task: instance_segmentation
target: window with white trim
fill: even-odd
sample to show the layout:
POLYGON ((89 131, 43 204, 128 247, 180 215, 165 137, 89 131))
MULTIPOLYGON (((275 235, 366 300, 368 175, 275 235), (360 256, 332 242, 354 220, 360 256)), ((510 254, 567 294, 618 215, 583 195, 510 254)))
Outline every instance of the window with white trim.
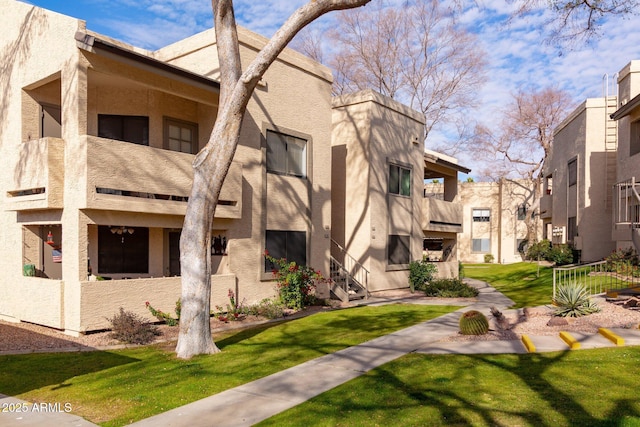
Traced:
POLYGON ((490 222, 490 210, 488 209, 473 209, 472 212, 472 218, 473 222, 490 222))
POLYGON ((490 239, 488 238, 480 238, 476 239, 472 239, 472 252, 475 252, 486 253, 490 252, 490 239))

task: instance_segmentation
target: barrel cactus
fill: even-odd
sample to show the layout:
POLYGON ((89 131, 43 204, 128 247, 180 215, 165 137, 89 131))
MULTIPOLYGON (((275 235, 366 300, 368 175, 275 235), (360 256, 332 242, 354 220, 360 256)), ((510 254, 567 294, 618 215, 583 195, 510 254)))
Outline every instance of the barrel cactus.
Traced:
POLYGON ((489 324, 486 316, 480 312, 476 310, 471 310, 464 313, 461 317, 459 323, 460 330, 461 334, 468 335, 483 335, 487 333, 489 328, 489 324))

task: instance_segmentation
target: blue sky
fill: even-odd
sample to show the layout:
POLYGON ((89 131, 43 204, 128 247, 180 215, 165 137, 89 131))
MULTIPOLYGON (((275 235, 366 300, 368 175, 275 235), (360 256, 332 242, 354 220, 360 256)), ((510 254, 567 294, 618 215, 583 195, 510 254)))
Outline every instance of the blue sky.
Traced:
MULTIPOLYGON (((546 9, 537 10, 525 17, 506 22, 515 7, 504 0, 477 0, 474 7, 466 8, 460 20, 478 34, 480 42, 488 56, 489 70, 487 83, 477 95, 483 106, 474 113, 479 120, 490 126, 499 116, 495 111, 509 103, 511 94, 521 88, 538 88, 555 85, 570 92, 574 98, 576 106, 587 98, 603 96, 603 74, 612 76, 633 59, 640 59, 640 16, 632 16, 625 19, 617 17, 610 18, 601 28, 602 37, 591 40, 590 44, 561 50, 544 42, 542 24, 551 12, 546 9)), ((87 27, 91 30, 145 48, 154 49, 212 27, 211 0, 28 0, 33 4, 87 21, 87 27)), ((279 26, 304 0, 277 0, 269 1, 235 0, 236 16, 239 24, 267 37, 272 35, 279 26)), ((333 12, 312 25, 320 28, 330 26, 333 12)))

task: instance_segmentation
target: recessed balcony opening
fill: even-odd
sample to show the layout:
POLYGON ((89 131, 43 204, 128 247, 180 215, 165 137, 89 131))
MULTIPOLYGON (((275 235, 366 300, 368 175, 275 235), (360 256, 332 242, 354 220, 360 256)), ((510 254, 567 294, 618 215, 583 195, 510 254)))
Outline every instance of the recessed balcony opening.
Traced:
POLYGON ((58 280, 62 280, 62 263, 63 259, 62 244, 62 226, 58 224, 50 224, 46 225, 35 225, 23 226, 23 276, 36 277, 58 280))

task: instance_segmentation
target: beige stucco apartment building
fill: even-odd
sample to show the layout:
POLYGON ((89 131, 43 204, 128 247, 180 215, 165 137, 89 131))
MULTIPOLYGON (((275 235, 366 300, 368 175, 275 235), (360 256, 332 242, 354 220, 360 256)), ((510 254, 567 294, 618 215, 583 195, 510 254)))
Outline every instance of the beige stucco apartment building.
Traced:
POLYGON ((335 243, 332 253, 336 257, 341 255, 339 250, 344 250, 368 272, 369 291, 407 287, 408 265, 411 261, 422 259, 427 241, 438 255, 434 260, 437 264, 439 276, 456 278, 458 273, 456 234, 462 231, 462 207, 457 201, 457 173, 470 171, 446 156, 423 150, 424 119, 422 114, 370 89, 336 98, 333 102, 332 178, 332 237, 335 243), (423 188, 424 179, 442 176, 444 183, 444 197, 426 197, 423 188))
POLYGON ((617 168, 616 183, 613 189, 613 208, 614 216, 612 234, 612 238, 615 243, 615 248, 622 248, 633 247, 640 252, 640 236, 638 232, 640 224, 640 186, 638 182, 640 177, 640 61, 634 60, 625 66, 618 74, 618 94, 619 98, 618 109, 611 116, 618 123, 617 168))
MULTIPOLYGON (((555 131, 553 150, 544 173, 544 187, 540 207, 544 225, 544 236, 555 243, 569 243, 581 252, 581 263, 601 260, 617 249, 633 247, 640 250, 640 240, 637 229, 640 224, 640 200, 637 180, 640 173, 640 79, 640 61, 632 61, 615 75, 617 86, 601 98, 587 99, 570 114, 555 131)), ((605 76, 605 89, 610 89, 605 76)))
MULTIPOLYGON (((191 185, 193 156, 206 144, 217 115, 219 92, 215 33, 211 29, 152 52, 89 31, 83 21, 13 0, 0 0, 3 31, 0 37, 2 107, 0 111, 0 155, 4 162, 0 172, 0 248, 0 320, 31 322, 77 334, 109 327, 108 321, 121 307, 152 319, 144 302, 171 313, 180 295, 179 237, 191 185)), ((426 240, 442 276, 457 275, 457 235, 462 229, 462 208, 457 202, 457 173, 470 171, 446 156, 423 152, 424 123, 421 114, 369 90, 331 100, 331 70, 287 48, 267 72, 249 103, 234 161, 222 189, 212 231, 212 306, 227 304, 229 289, 248 304, 275 295, 275 284, 263 251, 311 266, 328 275, 360 280, 357 298, 377 290, 408 287, 408 263, 424 256, 426 240), (423 179, 437 176, 445 179, 444 197, 424 198, 423 179)), ((242 62, 246 65, 267 40, 240 27, 239 34, 242 62)), ((334 296, 350 300, 350 289, 342 294, 334 288, 334 296)))
MULTIPOLYGON (((106 319, 122 308, 146 315, 145 301, 170 313, 180 294, 178 240, 191 184, 191 163, 196 152, 205 145, 216 117, 219 94, 215 33, 209 30, 153 52, 130 46, 86 30, 85 22, 13 0, 0 0, 2 31, 0 38, 1 71, 0 182, 0 248, 0 319, 38 323, 74 334, 107 327, 106 319), (97 275, 111 280, 95 281, 97 275)), ((331 215, 331 70, 287 49, 269 69, 248 106, 234 162, 225 181, 214 221, 212 255, 214 267, 212 305, 226 303, 229 288, 250 303, 275 294, 269 266, 265 265, 264 249, 325 271, 329 269, 331 215)), ((246 65, 266 40, 241 28, 239 32, 242 60, 246 65)))
POLYGON ((523 251, 527 242, 528 226, 532 228, 533 235, 540 237, 541 225, 534 200, 534 184, 526 180, 516 180, 502 179, 495 182, 466 182, 460 183, 460 201, 464 207, 464 232, 458 236, 459 258, 463 263, 485 263, 485 256, 491 255, 491 262, 502 263, 508 263, 519 262, 523 260, 523 251))
POLYGON ((543 236, 555 244, 569 244, 580 251, 580 262, 598 261, 609 255, 615 247, 611 237, 612 199, 612 187, 616 178, 616 123, 608 116, 616 109, 616 96, 588 99, 571 112, 554 131, 553 149, 550 157, 547 161, 544 173, 543 195, 540 203, 540 212, 544 225, 543 236))

